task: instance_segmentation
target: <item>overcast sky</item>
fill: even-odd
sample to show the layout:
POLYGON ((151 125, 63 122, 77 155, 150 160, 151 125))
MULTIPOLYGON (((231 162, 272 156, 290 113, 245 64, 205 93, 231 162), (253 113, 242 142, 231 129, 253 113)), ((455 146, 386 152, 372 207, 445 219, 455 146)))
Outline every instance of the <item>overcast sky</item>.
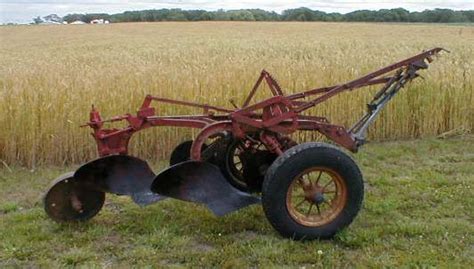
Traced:
POLYGON ((40 16, 44 16, 53 13, 63 16, 70 13, 117 13, 129 10, 158 9, 165 8, 198 9, 211 10, 224 9, 259 8, 279 12, 289 8, 306 7, 327 12, 334 12, 345 13, 361 9, 365 9, 376 10, 384 8, 391 8, 402 7, 411 11, 421 11, 426 9, 443 8, 448 8, 456 10, 470 10, 474 9, 474 0, 433 0, 429 1, 425 0, 388 0, 384 1, 376 0, 336 0, 318 1, 302 0, 298 1, 290 0, 242 0, 238 1, 224 0, 217 1, 207 0, 138 0, 134 1, 130 0, 99 0, 95 1, 87 0, 68 0, 64 1, 50 0, 0 0, 0 23, 11 22, 20 23, 31 22, 33 17, 40 16))

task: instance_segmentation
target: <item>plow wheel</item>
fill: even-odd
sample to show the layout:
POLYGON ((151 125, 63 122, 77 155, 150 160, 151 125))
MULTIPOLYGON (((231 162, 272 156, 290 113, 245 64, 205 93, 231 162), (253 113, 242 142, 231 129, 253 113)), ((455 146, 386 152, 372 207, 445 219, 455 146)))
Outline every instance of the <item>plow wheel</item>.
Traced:
POLYGON ((261 192, 261 188, 264 178, 264 176, 268 168, 278 155, 268 151, 262 143, 252 144, 250 145, 240 140, 234 140, 227 148, 225 154, 221 158, 219 166, 220 166, 229 182, 236 188, 242 191, 249 192, 261 192))
POLYGON ((96 215, 101 209, 105 200, 105 193, 100 191, 92 190, 84 184, 79 183, 74 178, 72 172, 67 174, 63 175, 54 181, 52 187, 47 192, 44 198, 44 208, 49 217, 58 222, 76 222, 88 220, 96 215))
MULTIPOLYGON (((278 156, 278 155, 267 150, 265 146, 259 141, 248 143, 251 141, 233 140, 226 149, 226 153, 222 155, 219 161, 219 165, 223 171, 224 174, 230 183, 239 190, 247 192, 261 192, 265 175, 268 169, 278 156)), ((282 137, 281 140, 284 151, 296 145, 296 142, 287 137, 282 137)))
POLYGON ((363 182, 361 172, 353 160, 344 152, 332 146, 321 143, 305 143, 288 150, 273 163, 268 172, 264 181, 262 202, 265 213, 270 222, 279 233, 286 237, 297 239, 331 238, 339 231, 349 225, 355 217, 360 209, 363 198, 363 182))
MULTIPOLYGON (((203 159, 216 165, 219 167, 227 180, 232 186, 242 191, 251 192, 261 191, 261 187, 266 171, 273 161, 276 159, 277 155, 268 151, 262 143, 255 143, 245 147, 244 142, 227 137, 222 137, 215 140, 208 145, 204 144, 202 151, 203 153, 203 159)), ((170 166, 190 160, 190 152, 193 141, 189 140, 183 142, 176 147, 171 154, 170 161, 170 166)))
MULTIPOLYGON (((238 140, 224 135, 207 144, 203 144, 202 155, 203 159, 218 166, 229 183, 234 187, 241 191, 248 192, 261 192, 265 175, 268 169, 278 156, 278 155, 267 150, 263 143, 253 138, 253 141, 247 140, 238 140)), ((190 152, 193 140, 189 140, 183 142, 176 147, 171 154, 170 161, 171 166, 182 162, 190 160, 190 152)), ((280 140, 284 150, 295 146, 296 142, 287 137, 281 137, 280 140)))

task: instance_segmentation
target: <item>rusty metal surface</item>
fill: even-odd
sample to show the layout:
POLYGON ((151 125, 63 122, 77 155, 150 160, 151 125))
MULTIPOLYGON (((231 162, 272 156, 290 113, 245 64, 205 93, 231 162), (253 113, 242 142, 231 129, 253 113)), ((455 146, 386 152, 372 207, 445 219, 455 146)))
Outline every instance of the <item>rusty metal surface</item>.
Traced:
MULTIPOLYGON (((88 125, 94 130, 93 135, 97 142, 99 155, 104 156, 115 154, 127 154, 130 137, 136 132, 155 126, 170 126, 202 129, 198 140, 206 139, 209 126, 226 122, 231 124, 230 130, 235 137, 243 138, 247 133, 259 131, 271 133, 288 134, 301 130, 323 131, 324 135, 341 146, 355 152, 360 145, 360 135, 350 136, 342 136, 334 132, 326 130, 329 122, 323 127, 320 121, 308 118, 301 113, 317 105, 342 92, 380 84, 386 88, 400 79, 393 72, 401 72, 408 82, 418 76, 416 72, 422 69, 426 69, 434 56, 444 49, 434 48, 387 66, 354 80, 333 86, 309 90, 286 96, 278 83, 267 71, 263 70, 254 86, 241 107, 226 108, 186 101, 175 100, 147 95, 136 115, 126 114, 103 120, 96 109, 92 109, 88 125), (203 109, 203 114, 187 115, 159 116, 155 115, 155 108, 151 106, 153 102, 203 109), (273 96, 267 99, 250 104, 258 88, 265 81, 273 96), (128 123, 127 127, 107 129, 103 128, 105 122, 124 121, 128 123)), ((191 159, 200 160, 202 142, 198 141, 192 148, 191 159)), ((278 148, 274 148, 276 153, 280 153, 278 148)))
POLYGON ((215 215, 221 216, 253 204, 259 203, 260 199, 238 190, 231 186, 227 181, 217 166, 206 162, 188 161, 173 166, 161 172, 155 179, 151 187, 152 191, 162 195, 190 202, 205 204, 215 215))
POLYGON ((73 176, 73 172, 62 175, 55 180, 44 196, 44 207, 46 212, 50 218, 58 222, 64 222, 85 221, 96 215, 102 207, 105 199, 105 194, 104 192, 92 189, 78 181, 73 176))
POLYGON ((130 195, 135 202, 140 205, 145 205, 156 202, 165 198, 150 191, 150 187, 155 175, 147 163, 139 158, 125 155, 111 155, 94 160, 80 167, 74 174, 74 178, 94 190, 122 195, 130 195))

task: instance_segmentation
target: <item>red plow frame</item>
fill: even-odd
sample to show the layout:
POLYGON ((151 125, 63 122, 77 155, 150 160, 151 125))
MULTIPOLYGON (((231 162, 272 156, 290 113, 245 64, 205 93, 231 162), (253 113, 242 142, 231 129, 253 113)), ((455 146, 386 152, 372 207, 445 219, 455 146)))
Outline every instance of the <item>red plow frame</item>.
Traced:
MULTIPOLYGON (((431 62, 433 56, 444 49, 434 48, 376 71, 347 83, 328 87, 318 88, 286 96, 277 82, 267 71, 263 70, 254 86, 241 107, 232 109, 196 103, 151 96, 146 96, 144 101, 136 116, 128 114, 111 118, 107 120, 102 120, 97 110, 93 108, 91 112, 89 125, 94 131, 93 135, 97 142, 100 156, 128 153, 128 141, 135 132, 151 127, 160 126, 170 126, 203 129, 196 139, 196 143, 192 148, 192 159, 200 160, 200 141, 217 132, 232 131, 233 135, 243 139, 246 133, 262 130, 275 133, 290 134, 299 130, 318 131, 334 142, 355 153, 365 141, 364 133, 368 125, 388 101, 408 82, 418 76, 417 71, 428 67, 425 61, 431 62), (342 126, 331 124, 326 117, 301 115, 302 112, 319 104, 340 93, 378 84, 384 85, 368 106, 368 113, 349 130, 342 126), (155 110, 151 105, 153 101, 163 103, 199 108, 203 109, 203 113, 199 115, 169 116, 155 116, 155 110), (249 106, 257 90, 264 80, 268 84, 273 97, 249 106), (127 120, 129 126, 122 129, 103 129, 103 123, 127 120), (387 76, 382 76, 395 70, 394 74, 387 76), (314 99, 305 101, 309 96, 314 99)), ((263 137, 263 141, 268 148, 273 150, 280 154, 279 146, 274 144, 274 141, 267 137, 263 137)))

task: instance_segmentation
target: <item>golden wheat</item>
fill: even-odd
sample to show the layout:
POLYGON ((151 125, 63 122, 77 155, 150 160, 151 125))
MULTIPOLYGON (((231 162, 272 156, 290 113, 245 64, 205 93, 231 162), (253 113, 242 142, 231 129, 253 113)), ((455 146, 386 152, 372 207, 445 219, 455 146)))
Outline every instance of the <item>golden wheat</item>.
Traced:
MULTIPOLYGON (((233 96, 238 103, 242 102, 261 70, 265 68, 277 78, 286 92, 291 93, 314 87, 330 85, 350 80, 378 68, 436 46, 442 46, 452 51, 434 62, 428 71, 422 73, 426 80, 418 79, 397 96, 370 130, 370 139, 394 139, 436 135, 453 129, 472 130, 474 125, 473 96, 474 27, 467 26, 346 23, 271 23, 217 22, 179 23, 170 22, 103 25, 31 26, 0 27, 0 160, 7 164, 34 166, 42 164, 78 163, 96 156, 95 146, 88 129, 77 127, 88 120, 88 112, 91 104, 96 104, 104 117, 135 111, 146 94, 196 101, 231 107, 228 101, 233 96)), ((137 135, 132 141, 132 153, 148 159, 156 160, 164 157, 178 142, 195 134, 193 130, 173 128, 154 128, 137 135)), ((342 94, 308 112, 315 115, 327 115, 332 122, 349 125, 362 114, 373 89, 342 94)), ((159 114, 172 114, 189 113, 193 111, 175 106, 160 106, 157 110, 159 114)), ((313 134, 303 134, 307 140, 313 138, 313 134)))

